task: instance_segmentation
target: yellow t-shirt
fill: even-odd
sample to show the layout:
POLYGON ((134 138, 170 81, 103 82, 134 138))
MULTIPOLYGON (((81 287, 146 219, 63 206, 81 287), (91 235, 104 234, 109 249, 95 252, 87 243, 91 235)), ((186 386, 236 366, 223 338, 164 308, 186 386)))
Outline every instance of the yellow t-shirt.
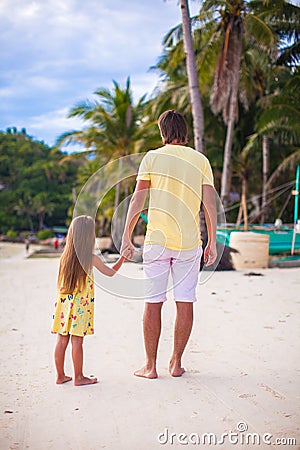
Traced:
POLYGON ((137 180, 150 180, 150 194, 147 231, 144 245, 157 244, 173 250, 188 250, 196 248, 202 244, 200 231, 199 214, 202 198, 202 185, 207 184, 213 186, 213 176, 211 167, 207 158, 190 147, 168 144, 161 148, 147 152, 140 165, 137 180))

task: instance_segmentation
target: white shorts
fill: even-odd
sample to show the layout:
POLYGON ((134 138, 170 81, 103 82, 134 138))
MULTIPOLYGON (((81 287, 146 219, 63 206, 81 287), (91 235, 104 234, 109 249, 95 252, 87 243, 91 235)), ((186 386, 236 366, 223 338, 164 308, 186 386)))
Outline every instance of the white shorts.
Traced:
POLYGON ((153 303, 165 302, 167 298, 166 294, 168 290, 173 288, 174 300, 182 302, 196 302, 196 288, 199 274, 202 251, 202 246, 188 251, 183 250, 179 251, 171 250, 158 245, 145 245, 143 253, 143 269, 146 280, 146 302, 153 303), (169 275, 171 271, 173 283, 168 287, 169 275))

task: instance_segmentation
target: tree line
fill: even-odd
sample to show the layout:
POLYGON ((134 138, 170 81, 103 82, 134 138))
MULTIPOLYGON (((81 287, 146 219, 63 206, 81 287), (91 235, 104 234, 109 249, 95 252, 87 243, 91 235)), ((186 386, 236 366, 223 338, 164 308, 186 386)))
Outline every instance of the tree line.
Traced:
POLYGON ((0 133, 0 198, 1 202, 0 215, 0 232, 6 234, 9 230, 16 231, 25 230, 33 232, 43 229, 46 225, 50 227, 54 225, 65 225, 72 202, 72 188, 76 184, 79 162, 75 160, 60 164, 66 154, 55 148, 51 148, 43 143, 35 141, 27 135, 25 129, 18 131, 15 127, 0 133))

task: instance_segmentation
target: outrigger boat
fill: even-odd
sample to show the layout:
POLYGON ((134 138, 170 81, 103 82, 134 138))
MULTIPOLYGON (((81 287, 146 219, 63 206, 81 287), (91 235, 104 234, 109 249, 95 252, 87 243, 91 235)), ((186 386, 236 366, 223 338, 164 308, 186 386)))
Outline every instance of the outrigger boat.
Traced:
MULTIPOLYGON (((275 225, 271 224, 263 225, 250 225, 248 231, 263 234, 267 234, 270 236, 269 251, 270 256, 271 255, 291 252, 292 256, 295 250, 300 250, 300 231, 299 208, 299 193, 300 171, 300 166, 297 166, 295 189, 291 191, 295 198, 294 205, 294 221, 293 225, 281 225, 280 221, 276 221, 275 225)), ((232 224, 227 224, 226 227, 220 226, 217 231, 217 242, 227 246, 230 246, 230 234, 239 231, 239 232, 244 231, 241 227, 236 227, 232 224)))

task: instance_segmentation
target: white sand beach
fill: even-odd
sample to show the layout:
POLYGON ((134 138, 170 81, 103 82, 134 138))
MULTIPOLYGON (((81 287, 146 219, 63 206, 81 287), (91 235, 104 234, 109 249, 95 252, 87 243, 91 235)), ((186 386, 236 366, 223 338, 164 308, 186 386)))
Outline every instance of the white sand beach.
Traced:
MULTIPOLYGON (((85 374, 99 377, 99 384, 75 388, 72 383, 56 386, 53 353, 56 337, 50 333, 59 259, 26 259, 23 245, 0 244, 1 322, 1 426, 0 449, 63 450, 154 450, 162 448, 264 448, 300 449, 299 380, 299 339, 300 269, 277 269, 255 270, 264 276, 245 276, 247 271, 217 272, 203 285, 198 286, 198 301, 195 306, 195 322, 190 341, 183 360, 187 372, 180 378, 171 378, 167 369, 172 348, 173 326, 175 307, 171 299, 165 304, 163 314, 163 331, 160 343, 158 361, 159 378, 155 380, 138 379, 131 374, 144 363, 142 324, 143 301, 118 298, 96 288, 95 336, 85 337, 85 374), (196 434, 201 437, 203 433, 214 433, 218 441, 213 445, 196 443, 196 434), (261 442, 248 445, 240 443, 247 433, 258 433, 261 442), (239 443, 221 442, 222 433, 237 432, 239 443), (275 445, 277 439, 282 439, 287 445, 275 445), (262 438, 265 433, 272 435, 263 442, 262 438), (298 439, 296 444, 287 440, 298 439)), ((141 264, 126 263, 121 269, 122 273, 140 274, 141 264)), ((67 355, 67 374, 73 375, 69 349, 67 355)))

